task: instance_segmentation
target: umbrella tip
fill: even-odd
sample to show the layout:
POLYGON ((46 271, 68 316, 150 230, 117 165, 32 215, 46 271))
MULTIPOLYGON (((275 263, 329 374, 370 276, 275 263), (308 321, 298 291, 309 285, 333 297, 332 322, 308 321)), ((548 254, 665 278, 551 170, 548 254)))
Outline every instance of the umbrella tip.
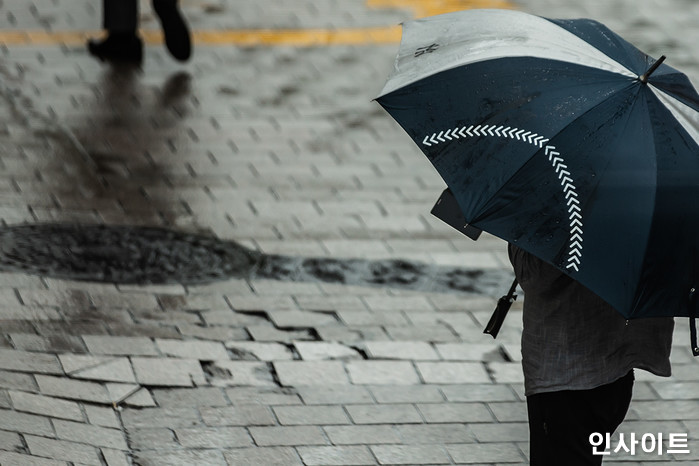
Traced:
POLYGON ((638 77, 638 78, 643 84, 647 84, 648 78, 660 65, 666 59, 666 55, 662 55, 658 60, 654 62, 652 66, 643 74, 638 77))

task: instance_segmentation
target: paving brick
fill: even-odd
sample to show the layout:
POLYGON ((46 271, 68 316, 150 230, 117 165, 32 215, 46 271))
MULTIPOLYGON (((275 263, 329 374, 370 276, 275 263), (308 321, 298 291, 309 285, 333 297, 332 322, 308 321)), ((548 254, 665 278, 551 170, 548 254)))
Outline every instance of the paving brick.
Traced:
POLYGON ((460 385, 447 385, 440 388, 449 402, 476 402, 480 401, 484 402, 495 401, 516 401, 517 397, 511 388, 507 385, 491 384, 464 384, 460 385))
POLYGON ((328 385, 326 386, 300 386, 297 390, 304 403, 308 405, 314 405, 318 404, 322 405, 337 404, 359 404, 372 403, 374 400, 369 390, 365 386, 343 385, 328 385))
POLYGON ((149 338, 143 337, 115 336, 95 335, 83 335, 82 337, 90 353, 98 355, 144 356, 157 356, 158 352, 153 341, 149 338))
POLYGON ((459 362, 416 362, 416 366, 422 378, 427 383, 440 384, 490 383, 490 378, 485 368, 481 363, 459 362))
POLYGON ((410 325, 410 322, 406 319, 405 314, 401 311, 388 311, 376 312, 365 310, 352 310, 350 311, 340 311, 336 313, 344 323, 351 326, 387 325, 400 326, 410 325))
POLYGON ((444 447, 440 445, 379 445, 370 447, 380 464, 450 464, 451 460, 444 447))
POLYGON ((472 343, 439 343, 435 345, 437 351, 444 360, 463 361, 480 361, 498 359, 502 358, 501 351, 501 347, 499 343, 480 343, 476 344, 472 343))
POLYGON ((172 359, 131 357, 131 362, 138 382, 143 385, 154 386, 189 387, 195 384, 200 385, 206 384, 205 376, 198 360, 192 359, 172 359))
POLYGON ((416 371, 412 363, 407 361, 352 361, 347 363, 347 369, 353 384, 367 384, 404 385, 419 384, 420 380, 416 371))
POLYGON ((66 378, 40 375, 36 375, 36 380, 39 386, 41 393, 45 395, 68 399, 86 401, 105 404, 110 404, 115 401, 105 386, 92 382, 73 380, 66 378))
POLYGON ((489 362, 487 364, 493 379, 496 383, 524 384, 524 378, 521 363, 503 362, 489 362))
POLYGON ((630 409, 638 415, 642 420, 685 420, 690 421, 699 419, 699 413, 696 409, 696 402, 688 400, 664 400, 662 401, 642 401, 634 402, 630 409))
POLYGON ((53 423, 56 430, 56 436, 60 439, 89 444, 94 446, 111 448, 121 450, 128 450, 124 435, 120 430, 76 422, 59 420, 54 420, 53 423))
POLYGON ((10 337, 16 349, 28 351, 49 353, 66 352, 85 352, 85 345, 79 337, 70 335, 53 335, 45 337, 34 334, 24 333, 11 333, 10 337))
POLYGON ((4 430, 50 437, 54 437, 54 430, 49 421, 46 417, 23 413, 10 410, 0 409, 0 429, 4 430))
POLYGON ((175 436, 173 429, 161 427, 151 428, 129 428, 127 430, 127 435, 130 447, 134 450, 156 450, 179 449, 181 445, 175 436))
POLYGON ((361 354, 356 350, 346 345, 332 342, 294 342, 294 346, 303 360, 333 360, 362 359, 361 354))
POLYGON ((384 424, 391 423, 395 424, 404 423, 423 423, 423 418, 413 404, 392 404, 390 405, 349 405, 345 407, 353 422, 357 424, 384 424))
POLYGON ((277 375, 282 385, 287 386, 319 385, 324 386, 342 384, 349 384, 349 380, 342 362, 336 361, 277 361, 273 363, 277 375))
POLYGON ((520 422, 515 423, 498 423, 490 424, 486 423, 472 424, 472 431, 479 443, 500 442, 528 442, 529 438, 529 428, 528 423, 520 422))
POLYGON ((417 407, 422 415, 428 423, 456 423, 461 422, 465 423, 476 422, 492 422, 493 418, 487 407, 481 403, 442 403, 440 404, 418 404, 417 407))
POLYGON ((418 341, 413 342, 405 341, 396 342, 390 341, 369 341, 364 344, 364 347, 371 359, 382 359, 423 360, 436 360, 440 359, 436 351, 429 343, 418 341))
POLYGON ((68 462, 43 458, 25 454, 0 451, 0 464, 8 466, 68 466, 68 462))
POLYGON ((210 426, 239 426, 272 425, 276 424, 276 420, 271 410, 265 406, 251 405, 241 405, 239 406, 217 408, 211 407, 204 407, 200 409, 201 416, 204 422, 210 426))
POLYGON ((382 403, 405 403, 434 402, 439 403, 445 400, 438 387, 429 385, 380 385, 378 386, 370 386, 370 390, 377 402, 382 403))
POLYGON ((414 445, 425 444, 442 444, 465 443, 475 442, 475 438, 472 432, 465 424, 459 423, 449 423, 445 424, 429 424, 397 425, 396 428, 404 444, 414 445))
POLYGON ((0 348, 0 369, 22 372, 27 372, 43 374, 63 374, 63 370, 56 356, 49 354, 21 351, 9 349, 4 349, 0 348))
POLYGON ((136 383, 136 379, 129 359, 121 357, 108 360, 93 367, 90 367, 71 373, 71 377, 82 379, 110 382, 129 383, 136 383))
POLYGON ((130 429, 135 428, 180 427, 187 427, 195 425, 202 424, 201 416, 198 410, 192 407, 179 407, 177 408, 143 409, 126 409, 122 411, 121 418, 124 426, 130 429))
POLYGON ((394 340, 413 341, 440 342, 451 342, 461 340, 448 326, 440 324, 435 325, 405 326, 386 326, 385 329, 389 337, 394 340))
POLYGON ((20 373, 0 370, 0 388, 8 389, 27 390, 37 390, 38 386, 33 375, 29 374, 20 373))
POLYGON ((196 465, 219 466, 229 466, 220 451, 210 450, 178 450, 176 451, 141 451, 134 454, 134 462, 140 466, 189 466, 196 465))
POLYGON ((341 406, 324 406, 319 405, 315 406, 288 406, 274 407, 273 409, 281 425, 313 425, 324 424, 328 425, 339 424, 348 424, 349 420, 341 406))
POLYGON ((499 422, 522 422, 528 420, 526 404, 522 402, 491 402, 487 405, 499 422))
POLYGON ((196 359, 205 361, 222 360, 230 358, 223 344, 219 342, 197 341, 186 341, 170 339, 156 339, 155 342, 161 353, 169 356, 187 359, 196 359))
POLYGON ((373 465, 377 463, 373 455, 366 446, 305 446, 297 449, 305 465, 329 466, 334 465, 373 465))
POLYGON ((289 360, 293 359, 293 354, 289 347, 280 343, 272 342, 235 341, 234 341, 227 341, 224 345, 241 359, 248 359, 264 361, 289 360))
POLYGON ((130 454, 129 456, 123 451, 105 448, 100 448, 102 454, 108 466, 130 466, 130 454))
POLYGON ((276 387, 277 384, 273 377, 270 364, 266 362, 245 361, 218 360, 213 362, 211 367, 213 374, 210 378, 211 384, 217 386, 247 386, 276 387))
POLYGON ((252 445, 252 441, 246 429, 242 427, 227 427, 205 428, 195 427, 193 428, 179 428, 175 429, 175 433, 181 445, 186 448, 234 448, 252 445))
POLYGON ((72 374, 83 370, 92 368, 108 362, 116 361, 116 358, 105 356, 96 356, 88 355, 67 353, 69 354, 59 354, 58 357, 61 364, 66 374, 72 374))
POLYGON ((520 463, 525 459, 518 447, 512 443, 504 443, 481 444, 453 445, 448 445, 446 448, 449 453, 456 463, 461 464, 490 463, 502 464, 503 463, 520 463))
POLYGON ((251 404, 270 405, 287 405, 300 404, 303 403, 293 389, 274 387, 237 387, 233 388, 226 388, 225 393, 233 405, 247 405, 251 404))
POLYGON ((84 417, 80 407, 77 403, 56 398, 43 396, 24 392, 14 391, 10 391, 9 395, 12 401, 13 406, 16 410, 46 416, 78 421, 83 421, 84 417))
POLYGON ((390 311, 426 310, 424 311, 433 310, 432 306, 428 300, 421 296, 409 296, 404 297, 400 296, 368 296, 363 298, 369 309, 378 313, 390 311))
POLYGON ((222 389, 211 387, 201 387, 195 390, 189 389, 156 389, 151 392, 157 402, 158 406, 164 407, 193 406, 225 406, 229 404, 222 389))
MULTIPOLYGON (((280 330, 268 325, 255 325, 251 326, 247 326, 246 329, 254 341, 269 342, 285 342, 290 343, 297 340, 315 340, 310 330, 305 329, 295 330, 280 330)), ((323 327, 318 327, 322 329, 323 327)))
POLYGON ((180 334, 185 338, 196 338, 205 340, 218 341, 224 342, 230 340, 247 340, 250 338, 247 332, 244 328, 233 328, 213 326, 191 325, 185 324, 176 326, 180 334))
POLYGON ((297 465, 303 465, 302 461, 294 449, 290 447, 255 447, 251 448, 243 448, 225 451, 224 456, 229 466, 246 465, 292 466, 297 465))
POLYGON ((116 414, 114 408, 110 407, 103 407, 87 404, 83 405, 88 421, 91 424, 106 427, 117 428, 121 428, 121 423, 116 414))
POLYGON ((4 450, 9 451, 21 451, 24 447, 22 439, 18 433, 0 430, 0 451, 4 450))
POLYGON ((276 327, 282 329, 303 328, 318 327, 336 324, 337 320, 333 313, 314 311, 287 310, 285 311, 268 311, 267 314, 276 327))
POLYGON ((55 440, 43 437, 39 437, 30 435, 24 435, 30 453, 34 455, 38 456, 88 465, 92 465, 101 466, 101 461, 97 449, 91 446, 78 443, 59 440, 55 440))
POLYGON ((329 443, 322 430, 317 426, 307 426, 295 425, 292 427, 286 426, 252 427, 248 428, 257 446, 289 446, 312 445, 325 445, 329 443))
POLYGON ((331 442, 336 445, 384 444, 395 444, 401 442, 401 438, 395 426, 390 424, 369 424, 365 425, 333 426, 324 426, 323 428, 331 442))

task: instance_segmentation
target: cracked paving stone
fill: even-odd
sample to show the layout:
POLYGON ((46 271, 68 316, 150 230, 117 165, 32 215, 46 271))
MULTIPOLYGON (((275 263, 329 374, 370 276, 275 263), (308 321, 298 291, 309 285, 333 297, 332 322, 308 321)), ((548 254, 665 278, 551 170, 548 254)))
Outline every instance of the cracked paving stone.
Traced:
POLYGON ((330 360, 363 359, 362 355, 355 349, 343 344, 332 342, 294 342, 294 346, 303 360, 330 360))
POLYGON ((62 398, 85 401, 103 404, 110 404, 114 402, 107 389, 104 385, 92 382, 74 380, 66 378, 50 376, 37 375, 36 380, 39 386, 39 389, 42 394, 62 398))
POLYGON ((228 359, 228 353, 223 344, 219 342, 199 341, 188 341, 169 339, 156 339, 155 343, 162 353, 169 356, 187 359, 196 359, 204 361, 211 361, 224 359, 228 359))
POLYGON ((140 384, 148 386, 158 386, 189 387, 195 385, 199 386, 207 384, 205 375, 198 360, 192 359, 175 359, 153 358, 132 357, 131 361, 137 379, 140 384))
POLYGON ((396 342, 392 341, 369 341, 362 345, 368 354, 373 359, 383 359, 422 360, 439 360, 440 358, 436 351, 429 343, 422 341, 400 341, 396 342))
POLYGON ((295 357, 288 346, 280 343, 272 342, 229 341, 226 341, 225 346, 236 355, 238 359, 246 360, 244 359, 263 361, 291 360, 295 357))
POLYGON ((267 362, 245 361, 219 360, 221 361, 212 361, 206 368, 209 375, 209 383, 217 387, 248 386, 273 387, 278 386, 271 372, 271 368, 267 362))
POLYGON ((96 366, 72 372, 71 377, 82 379, 110 382, 131 383, 136 383, 136 379, 132 367, 128 358, 120 358, 103 362, 96 366))

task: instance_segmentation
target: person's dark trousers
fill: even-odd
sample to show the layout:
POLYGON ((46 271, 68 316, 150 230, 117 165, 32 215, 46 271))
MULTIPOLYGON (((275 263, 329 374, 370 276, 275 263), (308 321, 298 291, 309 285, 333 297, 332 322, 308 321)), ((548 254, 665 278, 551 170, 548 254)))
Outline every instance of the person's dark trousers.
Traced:
POLYGON ((111 33, 134 34, 138 27, 138 0, 103 0, 103 28, 111 33))
MULTIPOLYGON (((570 390, 536 394, 527 397, 527 403, 530 433, 530 466, 584 466, 601 465, 603 455, 594 455, 589 438, 592 433, 613 433, 624 419, 631 401, 634 381, 633 370, 627 375, 612 383, 589 390, 570 390)), ((603 444, 599 450, 605 449, 603 444)))

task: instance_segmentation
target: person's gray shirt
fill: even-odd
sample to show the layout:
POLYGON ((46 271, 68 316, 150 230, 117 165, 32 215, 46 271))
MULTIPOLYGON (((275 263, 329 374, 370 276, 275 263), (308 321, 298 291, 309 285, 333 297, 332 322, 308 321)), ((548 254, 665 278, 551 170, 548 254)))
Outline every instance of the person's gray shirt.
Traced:
POLYGON ((554 391, 591 389, 617 380, 634 368, 643 369, 660 376, 671 376, 670 355, 674 322, 673 318, 644 318, 627 320, 607 303, 577 282, 543 261, 511 244, 508 251, 518 281, 525 294, 523 315, 522 360, 525 383, 525 395, 554 391))

